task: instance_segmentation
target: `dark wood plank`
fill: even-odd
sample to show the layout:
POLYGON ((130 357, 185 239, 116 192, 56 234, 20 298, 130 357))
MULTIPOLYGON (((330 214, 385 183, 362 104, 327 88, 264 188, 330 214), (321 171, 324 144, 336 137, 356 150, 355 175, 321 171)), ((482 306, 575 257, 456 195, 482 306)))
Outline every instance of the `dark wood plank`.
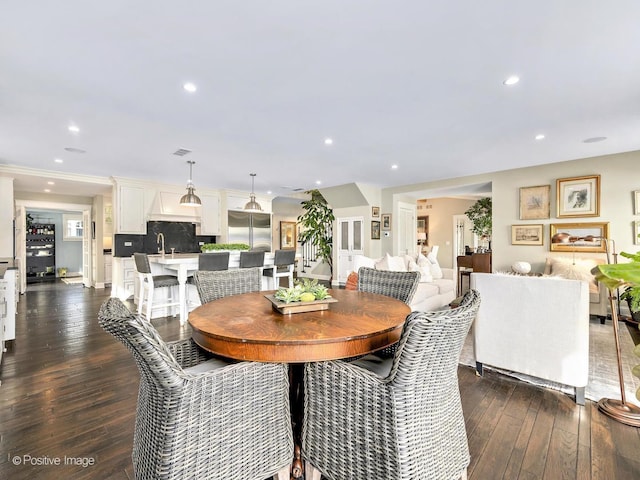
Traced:
MULTIPOLYGON (((97 311, 110 292, 56 283, 32 285, 19 302, 15 345, 4 355, 0 374, 0 478, 32 480, 58 478, 73 479, 133 479, 131 455, 139 375, 129 351, 97 325, 97 311), (95 459, 95 465, 57 467, 13 465, 9 458, 16 455, 60 457, 69 456, 87 456, 95 459)), ((572 398, 559 392, 539 388, 490 371, 480 378, 472 367, 459 366, 459 383, 472 458, 469 473, 469 480, 565 478, 580 480, 640 478, 640 430, 620 424, 599 413, 594 403, 588 401, 585 407, 576 406, 572 398)), ((192 330, 172 317, 153 320, 161 336, 168 341, 189 337, 192 330)))

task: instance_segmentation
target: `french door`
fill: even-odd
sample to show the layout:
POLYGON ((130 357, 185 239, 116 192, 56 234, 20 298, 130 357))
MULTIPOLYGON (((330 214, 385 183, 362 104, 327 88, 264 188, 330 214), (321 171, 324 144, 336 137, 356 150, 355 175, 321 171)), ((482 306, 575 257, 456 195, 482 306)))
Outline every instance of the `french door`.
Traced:
POLYGON ((347 278, 353 267, 353 256, 357 254, 364 255, 364 217, 346 217, 337 219, 338 230, 337 233, 337 265, 334 271, 334 277, 340 285, 346 283, 347 278))

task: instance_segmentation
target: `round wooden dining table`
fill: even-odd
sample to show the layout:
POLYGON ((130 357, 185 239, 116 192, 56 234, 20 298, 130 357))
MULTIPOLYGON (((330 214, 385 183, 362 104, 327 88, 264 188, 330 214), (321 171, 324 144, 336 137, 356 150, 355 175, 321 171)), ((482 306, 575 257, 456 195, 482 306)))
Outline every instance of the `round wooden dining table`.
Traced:
POLYGON ((365 354, 381 349, 398 341, 406 317, 410 312, 410 307, 401 301, 384 295, 341 289, 332 289, 330 294, 337 302, 329 304, 328 310, 283 314, 275 310, 266 295, 273 292, 256 292, 225 297, 205 304, 190 312, 188 321, 192 328, 192 338, 201 347, 218 355, 238 360, 268 362, 299 363, 347 358, 365 354))
POLYGON ((336 289, 328 291, 335 303, 330 303, 326 310, 282 314, 273 307, 273 303, 266 296, 275 292, 255 292, 225 297, 202 305, 190 312, 188 320, 192 328, 192 338, 201 347, 217 355, 244 361, 290 363, 290 401, 295 443, 295 453, 291 468, 291 475, 297 479, 303 477, 303 467, 300 455, 300 430, 302 423, 304 399, 303 366, 305 362, 323 361, 354 357, 372 352, 393 344, 399 340, 406 317, 410 312, 410 307, 401 301, 383 295, 349 290, 336 289))

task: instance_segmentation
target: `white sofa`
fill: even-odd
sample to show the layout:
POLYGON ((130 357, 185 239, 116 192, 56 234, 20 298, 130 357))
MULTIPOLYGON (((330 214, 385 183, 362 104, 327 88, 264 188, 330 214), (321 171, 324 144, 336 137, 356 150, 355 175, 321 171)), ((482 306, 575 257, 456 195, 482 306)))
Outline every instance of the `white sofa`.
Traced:
MULTIPOLYGON (((429 270, 437 275, 425 275, 419 284, 410 306, 413 311, 431 311, 443 308, 448 305, 455 299, 456 293, 456 288, 453 269, 443 268, 438 265, 436 259, 432 257, 429 261, 437 263, 429 270), (440 276, 437 271, 441 271, 442 278, 434 278, 440 276)), ((353 269, 356 273, 360 267, 365 267, 399 271, 403 271, 400 267, 401 262, 404 266, 404 271, 409 271, 408 261, 407 256, 399 257, 391 257, 396 262, 392 262, 392 268, 380 268, 384 263, 383 261, 384 257, 376 259, 362 255, 354 255, 353 264, 353 269)), ((414 255, 414 261, 419 260, 414 255)))
POLYGON ((481 301, 479 312, 473 326, 475 356, 478 373, 482 375, 482 365, 486 364, 502 369, 520 373, 574 387, 576 391, 576 403, 583 405, 585 388, 588 380, 589 362, 589 294, 587 282, 556 277, 536 277, 502 274, 471 273, 471 287, 479 292, 481 301))

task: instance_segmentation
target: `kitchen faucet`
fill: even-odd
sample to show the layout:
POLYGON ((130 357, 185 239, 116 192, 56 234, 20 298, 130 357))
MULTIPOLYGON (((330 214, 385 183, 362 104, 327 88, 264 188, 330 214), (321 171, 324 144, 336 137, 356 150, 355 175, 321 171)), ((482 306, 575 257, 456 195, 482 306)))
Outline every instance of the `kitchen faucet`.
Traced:
POLYGON ((157 234, 157 238, 156 240, 157 244, 161 243, 161 245, 158 249, 158 253, 161 253, 163 256, 165 252, 165 239, 163 233, 162 234, 161 232, 157 234))

